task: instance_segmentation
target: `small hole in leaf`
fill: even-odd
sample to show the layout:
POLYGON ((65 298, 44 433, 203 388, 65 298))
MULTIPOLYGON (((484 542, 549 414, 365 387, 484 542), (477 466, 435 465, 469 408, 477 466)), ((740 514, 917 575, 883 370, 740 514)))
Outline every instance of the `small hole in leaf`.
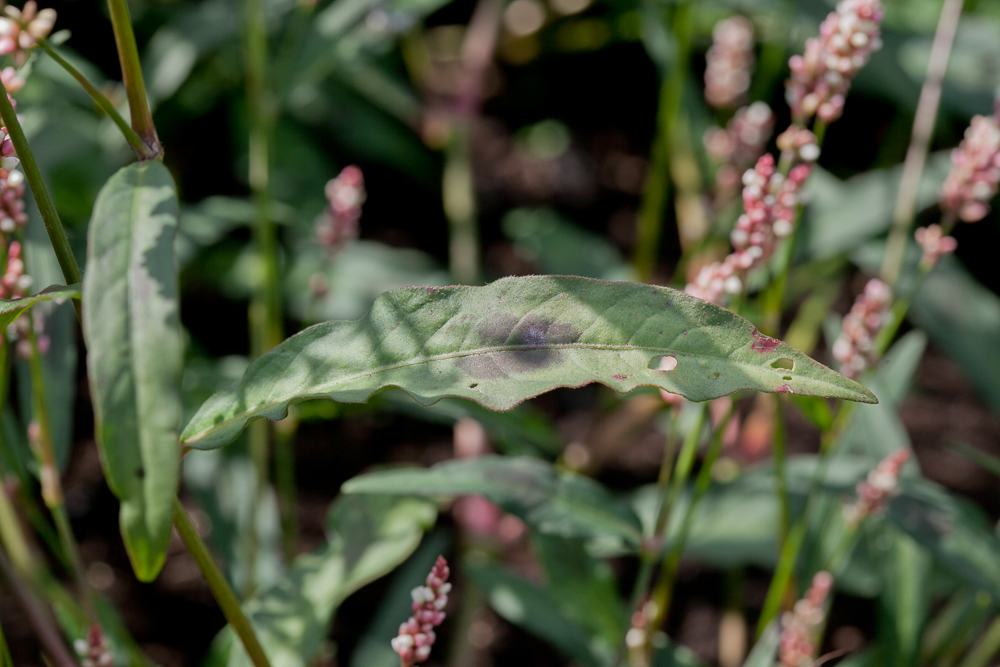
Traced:
POLYGON ((722 374, 718 372, 716 372, 712 374, 714 378, 719 378, 721 375, 722 374))
POLYGON ((666 372, 674 370, 677 366, 677 359, 672 356, 664 356, 660 357, 654 357, 649 363, 648 368, 651 369, 666 372))
POLYGON ((478 383, 476 382, 474 382, 469 385, 469 388, 474 388, 478 387, 478 383))
POLYGON ((788 358, 780 358, 771 363, 771 367, 778 369, 794 370, 794 363, 792 359, 788 358))
POLYGON ((791 381, 793 378, 790 376, 783 376, 783 380, 787 381, 791 381))

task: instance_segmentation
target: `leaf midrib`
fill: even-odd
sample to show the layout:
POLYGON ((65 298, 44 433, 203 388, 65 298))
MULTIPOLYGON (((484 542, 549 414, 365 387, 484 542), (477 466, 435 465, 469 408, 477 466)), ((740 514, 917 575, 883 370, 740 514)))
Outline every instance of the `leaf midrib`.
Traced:
MULTIPOLYGON (((361 378, 403 368, 450 359, 501 352, 512 351, 579 349, 584 350, 588 349, 606 351, 645 351, 668 355, 681 355, 687 357, 726 361, 739 367, 762 368, 746 362, 731 361, 730 356, 724 357, 688 352, 681 352, 671 348, 642 346, 575 343, 529 346, 499 346, 446 353, 409 360, 341 377, 333 381, 317 386, 315 390, 301 396, 303 399, 320 395, 337 386, 361 378)), ((186 438, 181 441, 185 444, 197 442, 235 421, 241 419, 243 415, 248 415, 252 411, 241 411, 238 416, 231 417, 214 425, 208 429, 198 433, 197 437, 186 438)), ((263 411, 295 399, 294 397, 267 402, 253 408, 253 412, 263 411)), ((826 384, 830 384, 822 380, 815 380, 826 384)), ((662 371, 668 373, 673 371, 662 371)))

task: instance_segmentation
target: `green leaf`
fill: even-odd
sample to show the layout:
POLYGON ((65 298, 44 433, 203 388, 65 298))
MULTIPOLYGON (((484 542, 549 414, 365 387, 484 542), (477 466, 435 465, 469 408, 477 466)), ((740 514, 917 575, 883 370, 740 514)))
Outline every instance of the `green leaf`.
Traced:
POLYGON ((973 462, 994 475, 1000 477, 1000 458, 989 454, 967 444, 962 442, 953 442, 948 445, 950 449, 973 462))
POLYGON ((773 667, 775 663, 780 642, 781 631, 780 622, 777 620, 772 622, 765 629, 752 649, 742 667, 773 667))
MULTIPOLYGON (((317 551, 297 557, 286 577, 273 587, 254 596, 245 603, 244 608, 271 663, 285 667, 296 667, 310 665, 321 649, 335 611, 350 594, 391 571, 414 552, 427 529, 434 524, 437 513, 433 504, 419 499, 369 496, 345 496, 338 499, 331 508, 327 526, 330 535, 328 544, 317 551)), ((241 644, 233 640, 232 629, 227 626, 215 640, 208 662, 216 665, 243 666, 251 664, 241 644)))
POLYGON ((700 402, 745 389, 834 397, 865 402, 877 400, 866 389, 777 340, 762 335, 748 321, 728 311, 672 289, 634 283, 611 283, 576 277, 537 276, 503 279, 484 287, 410 287, 381 294, 366 317, 354 322, 328 322, 305 329, 252 363, 242 380, 207 400, 183 432, 183 444, 200 448, 220 447, 235 438, 251 418, 283 419, 289 402, 323 396, 345 402, 364 402, 375 392, 395 386, 425 405, 449 396, 468 398, 492 410, 508 410, 524 400, 559 387, 577 387, 598 381, 622 392, 650 384, 700 402), (656 370, 662 356, 675 357, 678 366, 672 371, 656 370), (794 362, 792 371, 771 366, 782 358, 794 362))
POLYGON ((88 371, 95 414, 95 431, 108 485, 121 501, 120 524, 124 542, 137 577, 144 582, 154 579, 164 564, 179 476, 178 428, 181 415, 181 376, 183 365, 183 341, 178 312, 178 286, 173 247, 178 211, 174 181, 165 167, 156 161, 127 166, 112 176, 98 196, 89 229, 86 270, 83 288, 83 321, 88 350, 88 371))
POLYGON ((605 488, 591 479, 570 473, 557 474, 552 464, 528 457, 512 457, 486 456, 474 459, 448 460, 428 469, 412 468, 384 470, 356 477, 345 483, 341 490, 346 493, 392 494, 431 497, 479 494, 521 518, 542 533, 567 537, 595 537, 612 536, 624 539, 634 546, 641 540, 639 521, 627 507, 618 504, 605 488))
POLYGON ((464 573, 478 586, 483 589, 491 608, 504 619, 538 637, 581 664, 590 667, 603 667, 611 662, 614 653, 608 653, 604 644, 596 639, 590 632, 564 616, 558 602, 549 591, 521 578, 498 565, 491 563, 467 563, 463 567, 464 573))
POLYGON ((54 285, 46 288, 38 293, 24 298, 7 300, 0 300, 0 332, 4 332, 9 325, 25 311, 37 303, 48 301, 60 303, 66 300, 80 298, 80 284, 69 286, 54 285))

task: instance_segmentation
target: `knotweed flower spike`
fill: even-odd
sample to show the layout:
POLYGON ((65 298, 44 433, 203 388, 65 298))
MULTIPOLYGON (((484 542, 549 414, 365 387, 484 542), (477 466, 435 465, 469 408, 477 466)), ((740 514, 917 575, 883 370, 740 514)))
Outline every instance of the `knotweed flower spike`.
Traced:
POLYGON ((858 498, 856 503, 845 506, 844 511, 845 520, 856 527, 865 517, 882 511, 888 498, 895 494, 898 484, 899 472, 902 466, 910 458, 910 451, 902 448, 888 456, 855 487, 858 498))
POLYGON ((25 80, 19 76, 13 67, 5 67, 0 73, 0 79, 8 95, 8 99, 11 103, 12 107, 16 109, 16 102, 13 97, 24 85, 25 80))
POLYGON ((325 187, 325 194, 329 204, 320 219, 316 232, 318 241, 331 251, 335 251, 345 243, 356 238, 359 234, 359 222, 366 197, 363 174, 359 167, 352 165, 344 168, 338 176, 327 183, 325 187))
POLYGON ((99 625, 93 625, 88 632, 86 640, 81 639, 74 641, 74 648, 81 661, 81 667, 111 667, 114 663, 114 658, 106 638, 99 625))
POLYGON ((38 10, 36 0, 28 0, 21 9, 8 5, 4 7, 5 17, 0 17, 0 55, 14 54, 15 60, 19 67, 23 65, 27 59, 27 52, 36 46, 38 40, 47 37, 53 29, 57 16, 56 10, 49 8, 38 10))
POLYGON ((391 641, 392 649, 400 655, 401 667, 410 667, 427 659, 436 640, 434 629, 442 623, 445 617, 444 611, 452 585, 446 581, 451 573, 446 560, 440 555, 426 580, 426 586, 418 586, 411 591, 413 615, 400 626, 398 636, 391 641))
POLYGON ((5 126, 0 129, 0 178, 6 178, 7 174, 19 165, 19 160, 16 155, 16 151, 7 131, 5 126))
POLYGON ((818 636, 826 615, 825 606, 826 600, 833 587, 833 577, 827 572, 821 571, 814 576, 810 587, 803 598, 796 603, 792 611, 784 613, 782 617, 782 630, 779 647, 780 664, 784 667, 811 667, 816 657, 818 636))
POLYGON ((814 133, 800 125, 793 124, 778 136, 776 143, 782 155, 782 159, 792 163, 800 161, 813 163, 819 158, 820 152, 817 138, 814 133))
POLYGON ((715 126, 706 131, 704 141, 707 152, 720 163, 715 176, 715 198, 722 200, 730 199, 738 193, 740 185, 740 179, 745 170, 751 167, 763 153, 767 143, 770 139, 774 128, 774 114, 766 103, 757 101, 747 107, 739 108, 724 129, 715 126))
POLYGON ((705 76, 705 99, 710 106, 718 108, 731 108, 743 103, 750 85, 752 71, 754 64, 754 33, 752 23, 744 16, 733 16, 716 24, 713 30, 713 43, 706 55, 707 60, 705 76))
POLYGON ((951 154, 952 168, 942 187, 939 202, 942 209, 955 214, 964 222, 975 222, 986 216, 990 209, 988 201, 997 194, 1000 181, 1000 125, 997 118, 977 115, 973 118, 962 142, 951 154))
POLYGON ((957 242, 953 237, 944 235, 943 229, 936 223, 924 228, 920 228, 915 231, 915 240, 921 247, 923 251, 921 262, 928 269, 933 267, 941 256, 955 251, 957 247, 957 242))
POLYGON ((21 244, 17 241, 12 241, 8 249, 7 256, 6 269, 0 280, 0 299, 19 298, 25 296, 26 291, 32 284, 30 276, 25 275, 25 266, 21 254, 21 244))
POLYGON ((881 48, 880 26, 884 13, 880 0, 842 0, 820 25, 820 36, 806 41, 804 55, 794 55, 789 61, 792 76, 786 83, 786 98, 795 119, 801 123, 815 115, 827 124, 840 117, 852 79, 868 61, 872 53, 881 48))
POLYGON ((833 345, 833 356, 841 365, 839 370, 843 375, 854 378, 875 361, 873 354, 874 341, 887 319, 891 300, 891 288, 879 279, 872 279, 867 284, 862 294, 858 296, 851 310, 844 318, 840 335, 833 345))

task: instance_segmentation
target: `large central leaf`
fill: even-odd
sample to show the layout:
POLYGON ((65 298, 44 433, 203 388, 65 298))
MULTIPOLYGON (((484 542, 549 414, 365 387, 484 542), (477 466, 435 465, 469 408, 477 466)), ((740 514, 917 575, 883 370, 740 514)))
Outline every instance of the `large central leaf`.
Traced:
POLYGON ((484 287, 412 287, 381 294, 365 318, 351 322, 328 322, 308 328, 253 362, 241 380, 206 401, 181 435, 185 445, 203 448, 219 447, 234 439, 252 417, 284 418, 289 402, 310 397, 326 397, 345 402, 363 402, 380 389, 399 387, 425 406, 450 395, 470 399, 492 410, 506 410, 531 397, 559 387, 578 387, 597 381, 622 392, 649 384, 700 402, 744 389, 812 395, 875 403, 875 397, 863 387, 816 362, 785 344, 763 335, 746 320, 724 309, 669 288, 623 282, 614 283, 575 277, 535 276, 503 279, 484 287), (672 371, 658 371, 658 358, 670 356, 678 362, 672 371), (781 358, 792 362, 793 369, 772 366, 781 358))

